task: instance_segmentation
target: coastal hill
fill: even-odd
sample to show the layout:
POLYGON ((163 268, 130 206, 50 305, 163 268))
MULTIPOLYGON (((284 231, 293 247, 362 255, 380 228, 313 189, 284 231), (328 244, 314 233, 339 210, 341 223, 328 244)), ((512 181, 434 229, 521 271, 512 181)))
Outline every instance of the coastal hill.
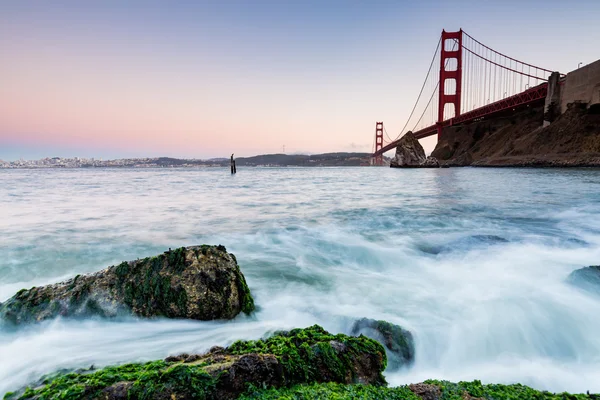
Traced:
MULTIPOLYGON (((166 157, 150 158, 137 158, 108 160, 80 158, 65 158, 55 157, 29 161, 22 160, 7 162, 0 160, 0 168, 80 168, 101 167, 134 168, 177 167, 183 168, 188 167, 230 167, 230 158, 215 158, 203 160, 199 159, 182 159, 166 157)), ((341 152, 310 155, 270 154, 236 158, 236 165, 244 167, 256 167, 260 166, 275 167, 285 167, 289 166, 308 167, 341 166, 367 166, 370 162, 370 153, 356 153, 341 152)))

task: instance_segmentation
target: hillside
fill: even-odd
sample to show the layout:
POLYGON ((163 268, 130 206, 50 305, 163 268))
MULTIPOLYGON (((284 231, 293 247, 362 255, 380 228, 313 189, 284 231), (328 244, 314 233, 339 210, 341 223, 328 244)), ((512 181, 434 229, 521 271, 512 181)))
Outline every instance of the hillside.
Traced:
POLYGON ((242 157, 235 159, 238 166, 326 166, 358 166, 368 164, 370 159, 370 153, 329 153, 314 155, 299 155, 271 154, 248 157, 242 157))
POLYGON ((574 167, 579 166, 600 166, 600 114, 597 109, 586 110, 581 104, 571 104, 568 110, 547 127, 542 127, 543 109, 539 107, 493 119, 480 121, 463 126, 446 128, 432 155, 445 164, 456 166, 537 166, 541 167, 554 166, 574 167))

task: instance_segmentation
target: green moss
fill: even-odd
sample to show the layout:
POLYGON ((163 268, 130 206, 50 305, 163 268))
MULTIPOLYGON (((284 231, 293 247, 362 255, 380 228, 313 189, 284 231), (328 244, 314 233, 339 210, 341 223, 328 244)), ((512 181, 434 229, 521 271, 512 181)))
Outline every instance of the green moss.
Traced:
POLYGON ((182 247, 174 250, 169 251, 167 255, 168 265, 176 271, 181 272, 186 268, 185 262, 186 248, 182 247))
POLYGON ((254 299, 253 298, 244 276, 241 272, 239 267, 236 263, 236 269, 235 271, 236 275, 237 287, 241 305, 241 311, 247 314, 252 313, 255 309, 254 299))
MULTIPOLYGON (((358 338, 347 336, 342 334, 332 335, 319 326, 315 325, 305 329, 295 329, 288 332, 280 332, 265 340, 249 341, 239 341, 232 344, 227 350, 230 354, 260 353, 265 354, 272 354, 278 357, 284 367, 287 383, 312 382, 321 382, 324 377, 320 375, 324 366, 331 375, 333 380, 350 375, 355 378, 355 372, 352 367, 355 358, 369 354, 382 358, 382 372, 385 368, 386 364, 385 350, 379 343, 362 335, 358 338), (333 347, 332 342, 337 342, 346 347, 347 351, 338 354, 333 347)), ((379 382, 383 383, 386 381, 379 371, 379 382)))
MULTIPOLYGON (((190 363, 157 361, 144 364, 132 364, 110 367, 95 371, 91 370, 74 373, 62 373, 42 378, 42 382, 17 393, 10 394, 10 399, 87 399, 98 398, 101 392, 115 384, 127 385, 128 398, 135 399, 166 398, 164 395, 176 393, 178 398, 219 398, 217 394, 219 379, 228 375, 227 369, 214 376, 209 375, 204 368, 209 365, 207 358, 204 362, 190 363)), ((344 335, 332 335, 316 325, 305 329, 295 329, 287 333, 283 332, 265 340, 237 342, 223 351, 225 356, 253 353, 272 354, 276 356, 283 366, 283 377, 287 385, 333 380, 344 381, 353 374, 352 363, 356 365, 356 358, 370 353, 385 360, 384 350, 378 343, 365 337, 351 337, 344 335), (334 351, 332 342, 337 342, 345 347, 345 351, 339 354, 334 351), (327 373, 328 377, 322 376, 323 372, 327 373)), ((379 373, 379 384, 386 382, 381 375, 382 367, 379 373)))
POLYGON ((68 287, 68 290, 72 290, 76 285, 77 282, 81 275, 79 275, 79 274, 75 276, 68 287))
MULTIPOLYGON (((189 391, 199 394, 204 393, 214 385, 213 378, 202 370, 202 365, 173 364, 162 361, 155 361, 150 363, 140 364, 126 364, 121 366, 109 367, 94 372, 82 373, 73 373, 61 374, 45 378, 47 384, 39 388, 33 389, 28 387, 18 398, 23 399, 30 398, 72 400, 84 398, 96 398, 102 390, 114 384, 121 382, 129 382, 133 384, 129 392, 129 398, 144 399, 152 398, 152 395, 163 391, 176 388, 178 393, 189 391)), ((17 398, 13 392, 8 399, 17 398)))
POLYGON ((211 246, 205 244, 200 246, 200 252, 205 256, 207 256, 209 253, 211 249, 211 246))
POLYGON ((389 339, 390 350, 396 353, 400 353, 405 360, 409 361, 413 359, 414 355, 414 346, 412 342, 412 337, 409 332, 405 331, 400 327, 383 320, 377 320, 375 329, 385 337, 389 339))
MULTIPOLYGON (((125 304, 135 310, 137 314, 145 316, 164 316, 169 317, 182 316, 187 313, 187 294, 183 287, 173 288, 171 282, 171 276, 161 274, 164 266, 165 256, 161 255, 156 257, 146 258, 140 262, 145 267, 145 272, 141 281, 127 281, 120 289, 125 304)), ((181 254, 173 259, 181 260, 186 255, 179 251, 183 249, 175 250, 181 254)))
POLYGON ((358 384, 354 385, 348 385, 332 383, 325 383, 323 384, 299 385, 288 388, 262 390, 253 388, 248 393, 241 396, 240 400, 258 399, 263 400, 279 399, 286 400, 339 400, 346 399, 379 400, 383 399, 394 400, 422 400, 406 387, 389 388, 380 386, 362 385, 358 384))
POLYGON ((84 281, 83 283, 77 286, 71 291, 71 296, 69 302, 71 306, 76 307, 82 304, 87 298, 90 293, 91 289, 91 283, 88 281, 84 281))
POLYGON ((424 383, 436 385, 442 390, 442 395, 441 400, 464 400, 465 393, 475 397, 483 398, 487 400, 569 400, 600 399, 600 395, 575 394, 563 393, 556 394, 545 391, 539 391, 523 385, 519 384, 508 385, 494 384, 483 385, 480 381, 476 380, 471 382, 462 382, 454 383, 446 381, 429 380, 424 383))
POLYGON ((117 276, 121 279, 122 279, 126 278, 129 273, 130 268, 129 267, 129 263, 124 261, 115 268, 115 272, 117 276))

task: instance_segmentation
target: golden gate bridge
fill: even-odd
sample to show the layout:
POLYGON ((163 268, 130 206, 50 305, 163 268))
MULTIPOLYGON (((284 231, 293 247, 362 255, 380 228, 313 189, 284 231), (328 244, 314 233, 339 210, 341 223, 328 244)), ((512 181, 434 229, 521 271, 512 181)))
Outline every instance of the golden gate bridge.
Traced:
POLYGON ((373 148, 373 165, 383 165, 383 154, 396 147, 401 137, 410 129, 418 140, 437 134, 439 138, 445 127, 467 123, 507 111, 544 104, 548 89, 548 77, 551 70, 517 60, 487 46, 461 29, 455 32, 447 32, 443 30, 423 84, 409 117, 396 139, 391 140, 382 122, 376 122, 375 137, 373 148), (434 70, 435 65, 439 65, 439 75, 434 70))

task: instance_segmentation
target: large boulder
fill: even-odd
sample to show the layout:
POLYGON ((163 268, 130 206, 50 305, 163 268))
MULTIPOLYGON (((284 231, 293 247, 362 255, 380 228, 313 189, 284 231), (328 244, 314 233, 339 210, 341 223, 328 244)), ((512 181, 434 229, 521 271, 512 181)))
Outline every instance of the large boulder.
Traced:
POLYGON ((402 367, 411 365, 414 361, 414 356, 415 350, 413 336, 410 332, 397 325, 392 324, 386 321, 363 318, 354 323, 351 330, 352 335, 362 334, 379 342, 385 347, 388 361, 388 371, 396 370, 402 367))
POLYGON ((568 276, 567 281, 568 282, 585 290, 593 293, 600 294, 600 266, 591 266, 579 269, 574 271, 568 276))
POLYGON ((286 387, 299 384, 333 382, 345 384, 367 384, 381 386, 387 384, 382 374, 386 364, 385 351, 379 343, 366 337, 352 337, 341 334, 333 335, 316 325, 308 328, 277 333, 268 339, 255 341, 237 341, 227 348, 216 347, 202 355, 190 355, 186 354, 144 364, 130 364, 93 371, 80 371, 47 377, 32 386, 7 395, 8 399, 35 399, 66 398, 114 400, 119 399, 234 399, 245 393, 251 395, 253 391, 271 388, 286 387))
POLYGON ((409 131, 400 139, 396 148, 396 152, 395 156, 390 163, 390 167, 395 168, 438 168, 440 165, 438 161, 433 157, 426 157, 425 152, 423 148, 412 132, 409 131))
POLYGON ((46 320, 60 316, 67 317, 87 317, 91 316, 108 317, 131 314, 142 317, 152 317, 156 316, 202 320, 231 319, 241 312, 249 313, 254 310, 254 302, 234 255, 227 252, 224 246, 213 246, 204 245, 170 250, 158 256, 118 264, 95 273, 77 276, 67 281, 51 285, 22 290, 0 306, 0 319, 16 324, 46 320))

